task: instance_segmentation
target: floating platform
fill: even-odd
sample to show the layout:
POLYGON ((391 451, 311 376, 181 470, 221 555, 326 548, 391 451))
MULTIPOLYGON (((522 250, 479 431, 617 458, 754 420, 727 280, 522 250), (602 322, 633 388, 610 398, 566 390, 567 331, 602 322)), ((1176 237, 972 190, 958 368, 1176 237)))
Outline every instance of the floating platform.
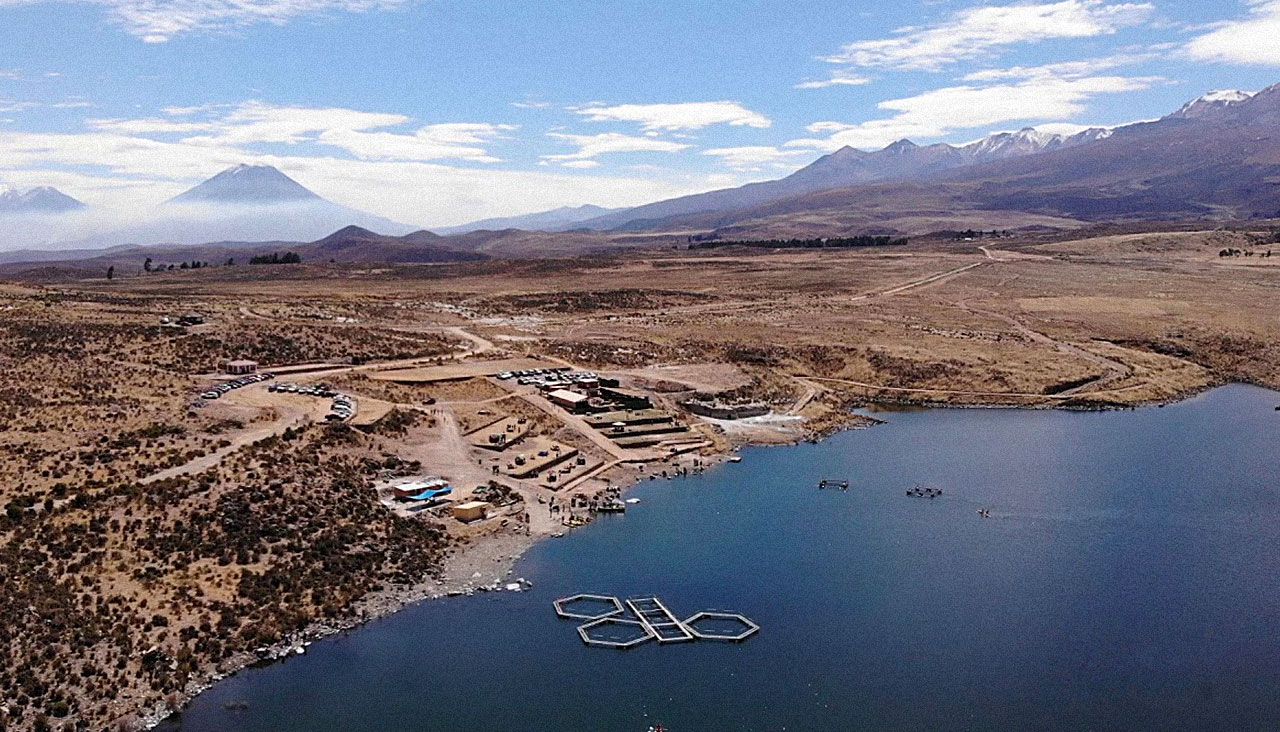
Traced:
POLYGON ((691 641, 696 638, 683 624, 679 619, 675 617, 657 597, 643 597, 645 598, 628 599, 626 603, 632 612, 653 634, 660 643, 674 643, 691 641))

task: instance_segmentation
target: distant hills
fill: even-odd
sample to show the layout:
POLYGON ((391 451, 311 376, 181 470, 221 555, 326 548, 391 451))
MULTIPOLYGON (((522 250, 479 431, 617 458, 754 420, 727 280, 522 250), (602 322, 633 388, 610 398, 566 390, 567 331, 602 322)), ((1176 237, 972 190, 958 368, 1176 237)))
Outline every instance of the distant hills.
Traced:
POLYGON ((86 206, 76 199, 62 193, 53 187, 45 186, 22 190, 12 186, 0 185, 0 215, 17 214, 36 214, 59 213, 82 210, 86 206))
POLYGON ((588 204, 575 207, 562 207, 546 211, 516 216, 485 219, 454 227, 436 227, 432 230, 443 235, 459 234, 482 230, 497 231, 509 229, 518 229, 536 231, 558 231, 572 229, 583 222, 613 213, 624 211, 626 209, 611 209, 588 204))
POLYGON ((421 230, 402 236, 387 236, 356 226, 347 226, 321 239, 290 249, 301 254, 305 261, 369 263, 431 263, 477 261, 488 259, 487 255, 450 246, 444 238, 429 231, 421 230))
POLYGON ((196 261, 209 263, 213 267, 225 266, 230 261, 261 274, 271 274, 269 268, 282 265, 248 265, 252 256, 291 253, 300 254, 303 265, 333 263, 363 264, 413 263, 426 264, 484 261, 489 255, 452 246, 443 238, 429 231, 418 231, 402 236, 383 235, 357 226, 347 226, 322 238, 309 242, 272 241, 252 242, 229 241, 191 245, 116 246, 105 249, 0 252, 0 273, 19 274, 35 269, 54 279, 59 274, 73 277, 98 275, 114 266, 120 276, 141 272, 147 259, 155 269, 196 261))

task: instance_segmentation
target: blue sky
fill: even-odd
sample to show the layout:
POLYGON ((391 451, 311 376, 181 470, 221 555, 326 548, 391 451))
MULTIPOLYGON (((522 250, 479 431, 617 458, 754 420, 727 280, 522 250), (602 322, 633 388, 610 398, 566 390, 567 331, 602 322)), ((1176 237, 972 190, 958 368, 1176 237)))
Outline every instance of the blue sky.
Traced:
POLYGON ((764 0, 499 2, 495 0, 0 0, 0 180, 21 186, 51 184, 98 207, 144 209, 237 162, 270 162, 332 200, 414 224, 436 225, 583 203, 617 206, 782 175, 844 144, 871 150, 899 139, 959 142, 1026 125, 1061 131, 1158 117, 1212 88, 1257 90, 1280 79, 1280 0, 1049 0, 991 3, 938 0, 764 0))

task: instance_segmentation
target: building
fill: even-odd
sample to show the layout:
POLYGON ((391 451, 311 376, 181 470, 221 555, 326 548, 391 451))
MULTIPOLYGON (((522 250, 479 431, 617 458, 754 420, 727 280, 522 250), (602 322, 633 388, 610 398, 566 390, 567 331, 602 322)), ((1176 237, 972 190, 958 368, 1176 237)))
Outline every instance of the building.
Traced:
POLYGON ((547 397, 552 403, 565 409, 572 412, 578 412, 586 409, 588 405, 588 398, 585 394, 565 389, 559 389, 549 393, 547 397))
POLYGON ((446 495, 451 492, 447 481, 442 478, 434 478, 404 483, 393 486, 393 492, 396 497, 401 499, 424 500, 441 495, 446 495))
POLYGON ((205 317, 199 313, 192 312, 181 315, 177 321, 180 326, 188 326, 201 325, 205 323, 205 317))
POLYGON ((482 501, 471 501, 466 503, 453 506, 452 511, 454 518, 464 522, 476 521, 486 518, 490 503, 482 501))
POLYGON ((224 369, 227 374, 237 375, 248 374, 256 372, 258 368, 258 362, 251 360, 231 360, 226 363, 224 369))
POLYGON ((652 407, 651 399, 647 396, 638 392, 602 386, 599 390, 599 396, 604 399, 613 403, 623 410, 644 410, 652 407))

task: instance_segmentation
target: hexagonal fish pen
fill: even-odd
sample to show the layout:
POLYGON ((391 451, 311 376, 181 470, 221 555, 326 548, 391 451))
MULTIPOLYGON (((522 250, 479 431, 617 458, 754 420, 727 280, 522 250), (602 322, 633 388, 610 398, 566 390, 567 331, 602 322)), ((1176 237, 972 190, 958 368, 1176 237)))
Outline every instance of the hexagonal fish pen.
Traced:
POLYGON ((697 639, 730 642, 742 642, 760 630, 759 626, 741 614, 707 611, 703 611, 692 616, 683 622, 684 627, 697 639))
POLYGON ((591 621, 624 614, 624 607, 618 598, 610 596, 582 593, 554 600, 555 611, 561 618, 591 621))
POLYGON ((638 621, 614 617, 605 617, 579 626, 578 631, 583 642, 588 646, 605 647, 623 650, 635 647, 649 641, 655 637, 646 625, 638 621))
POLYGON ((581 639, 588 646, 629 649, 651 640, 664 644, 701 640, 742 642, 760 630, 759 626, 741 614, 704 610, 682 622, 655 596, 628 598, 625 604, 615 596, 582 593, 557 599, 553 603, 558 617, 586 622, 577 628, 581 639))

